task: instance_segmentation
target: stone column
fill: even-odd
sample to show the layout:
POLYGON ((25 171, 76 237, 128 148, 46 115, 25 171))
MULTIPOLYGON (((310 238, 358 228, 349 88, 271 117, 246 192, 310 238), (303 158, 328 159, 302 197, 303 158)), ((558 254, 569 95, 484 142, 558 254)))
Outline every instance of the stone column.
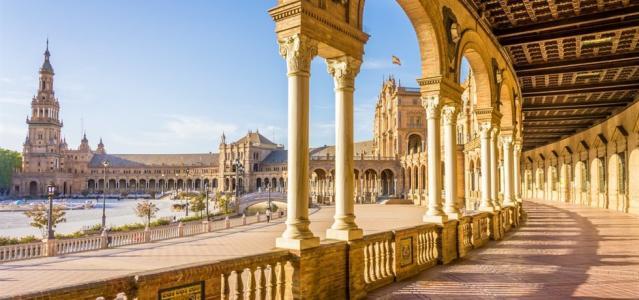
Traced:
POLYGON ((504 191, 503 205, 505 206, 514 204, 513 187, 513 157, 512 136, 502 136, 501 139, 502 143, 503 159, 504 191))
POLYGON ((334 78, 335 90, 336 133, 335 156, 335 207, 334 222, 331 228, 327 229, 326 238, 348 241, 362 238, 364 232, 355 224, 354 205, 354 132, 353 95, 355 78, 359 70, 362 61, 349 57, 342 57, 334 59, 327 59, 328 71, 334 78))
MULTIPOLYGON (((521 176, 522 176, 520 163, 521 165, 521 142, 516 141, 514 145, 513 159, 514 169, 513 173, 514 187, 514 197, 517 202, 521 202, 522 198, 521 191, 522 193, 521 184, 521 176)), ((527 183, 527 179, 524 175, 524 179, 527 183)), ((524 186, 527 187, 527 185, 524 186)))
POLYGON ((287 196, 287 213, 286 228, 281 237, 277 238, 276 247, 299 250, 319 246, 319 238, 314 236, 309 229, 310 222, 308 218, 309 183, 308 179, 309 159, 309 84, 311 60, 318 53, 318 43, 301 34, 300 33, 279 41, 281 54, 287 62, 288 76, 288 167, 287 172, 289 187, 289 192, 287 196))
POLYGON ((444 209, 449 219, 459 219, 460 213, 457 203, 457 151, 456 132, 457 114, 459 110, 457 106, 452 104, 450 105, 446 105, 443 109, 444 139, 444 152, 445 196, 445 207, 444 209))
POLYGON ((481 199, 480 210, 485 211, 494 211, 495 209, 491 198, 492 194, 491 189, 492 185, 491 184, 491 143, 492 127, 491 123, 487 122, 480 125, 480 148, 481 156, 480 160, 481 168, 481 199))
POLYGON ((442 223, 447 221, 447 217, 442 208, 442 201, 441 192, 442 186, 441 175, 441 157, 440 134, 440 122, 441 106, 439 96, 429 96, 422 101, 426 109, 427 122, 427 126, 428 170, 428 209, 423 217, 423 221, 428 222, 433 222, 442 223))
POLYGON ((490 180, 491 190, 491 201, 494 207, 498 210, 501 208, 498 197, 499 193, 499 178, 498 159, 499 161, 498 152, 498 139, 499 129, 496 127, 499 125, 493 127, 491 131, 490 150, 490 160, 489 158, 491 173, 490 180))

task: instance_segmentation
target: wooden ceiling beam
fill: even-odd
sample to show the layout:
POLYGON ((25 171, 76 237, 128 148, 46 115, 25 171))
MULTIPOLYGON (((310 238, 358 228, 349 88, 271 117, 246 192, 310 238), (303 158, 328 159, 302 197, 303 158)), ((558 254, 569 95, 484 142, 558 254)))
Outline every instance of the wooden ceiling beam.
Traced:
POLYGON ((602 22, 594 24, 586 25, 573 28, 560 29, 549 31, 543 31, 527 33, 522 33, 505 37, 498 38, 499 43, 503 46, 508 46, 539 42, 549 40, 553 40, 592 34, 615 31, 633 27, 639 27, 639 16, 633 16, 633 18, 614 21, 602 22))
POLYGON ((606 118, 610 115, 607 113, 599 113, 595 114, 584 114, 572 115, 550 116, 526 116, 524 119, 524 127, 527 126, 525 122, 560 122, 564 121, 587 120, 593 120, 606 118))
POLYGON ((561 73, 578 72, 609 69, 614 68, 626 67, 635 65, 639 65, 639 52, 632 52, 606 56, 601 56, 579 59, 539 64, 535 64, 516 66, 516 72, 519 77, 555 74, 561 73))
POLYGON ((545 125, 539 125, 529 124, 522 128, 526 133, 527 129, 537 130, 552 130, 571 131, 575 131, 573 130, 584 128, 589 126, 586 124, 580 124, 576 125, 576 124, 555 126, 545 125))
POLYGON ((543 87, 529 88, 522 91, 522 96, 525 97, 548 96, 560 95, 575 94, 591 93, 606 92, 628 90, 635 90, 639 89, 639 82, 636 80, 628 80, 624 81, 582 84, 569 86, 553 87, 543 87))
POLYGON ((604 102, 578 103, 571 104, 557 103, 553 104, 531 105, 525 105, 524 103, 522 110, 525 112, 549 110, 569 110, 578 109, 601 108, 611 108, 624 107, 631 103, 633 99, 627 99, 624 101, 613 101, 615 102, 608 101, 604 102))
POLYGON ((586 27, 590 24, 609 23, 622 20, 628 18, 639 16, 639 5, 633 5, 625 7, 588 14, 554 20, 511 27, 494 29, 493 32, 498 38, 504 38, 524 35, 547 31, 552 31, 574 27, 586 27))

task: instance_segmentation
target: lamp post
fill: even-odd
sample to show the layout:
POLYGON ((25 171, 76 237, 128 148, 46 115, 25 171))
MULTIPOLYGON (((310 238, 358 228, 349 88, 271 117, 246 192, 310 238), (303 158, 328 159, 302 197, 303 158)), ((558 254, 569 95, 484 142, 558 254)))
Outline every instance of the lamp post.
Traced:
POLYGON ((104 168, 104 182, 103 197, 103 201, 102 220, 102 230, 105 230, 106 222, 105 206, 106 198, 106 194, 107 178, 106 180, 107 169, 109 165, 109 161, 108 160, 104 160, 102 163, 102 164, 104 168))
POLYGON ((208 185, 206 182, 204 185, 205 194, 206 204, 206 211, 207 221, 209 221, 209 198, 208 185))
POLYGON ((239 210, 239 203, 240 189, 240 185, 239 178, 240 174, 243 174, 244 170, 244 166, 243 166, 238 158, 234 161, 234 163, 236 176, 235 187, 235 201, 236 201, 235 205, 237 206, 237 210, 239 210))
POLYGON ((53 239, 55 238, 53 229, 52 218, 53 202, 53 197, 55 193, 55 187, 53 184, 49 184, 47 188, 47 193, 49 202, 49 206, 47 224, 48 233, 47 235, 47 239, 53 239))
MULTIPOLYGON (((190 188, 188 184, 188 179, 190 171, 191 170, 187 168, 185 171, 186 175, 186 178, 184 182, 186 185, 186 194, 188 198, 190 188)), ((190 201, 186 200, 186 217, 190 216, 189 215, 189 202, 190 201)))
POLYGON ((165 179, 164 180, 165 174, 163 173, 161 174, 162 178, 161 191, 161 197, 165 195, 163 195, 164 193, 164 185, 166 184, 165 179))

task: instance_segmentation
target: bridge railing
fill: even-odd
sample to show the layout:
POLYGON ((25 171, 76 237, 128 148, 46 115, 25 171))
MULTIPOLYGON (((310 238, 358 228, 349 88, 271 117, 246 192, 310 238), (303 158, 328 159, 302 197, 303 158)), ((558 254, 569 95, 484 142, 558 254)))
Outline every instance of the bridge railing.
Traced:
MULTIPOLYGON (((266 221, 266 217, 258 215, 248 216, 243 216, 236 218, 227 218, 210 222, 206 221, 200 222, 180 223, 176 225, 170 225, 125 232, 114 232, 116 233, 103 232, 102 234, 78 238, 45 240, 35 243, 0 246, 0 263, 19 260, 50 256, 66 255, 80 252, 97 250, 158 241, 206 233, 229 228, 253 224, 266 221)), ((276 219, 285 216, 279 213, 273 213, 271 218, 276 219)))

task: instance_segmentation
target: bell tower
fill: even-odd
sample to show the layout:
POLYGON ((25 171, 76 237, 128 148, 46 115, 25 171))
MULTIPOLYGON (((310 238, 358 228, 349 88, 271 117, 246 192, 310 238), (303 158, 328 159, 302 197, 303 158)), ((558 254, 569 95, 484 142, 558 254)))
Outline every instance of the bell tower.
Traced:
POLYGON ((39 72, 39 83, 37 93, 33 98, 31 102, 31 114, 26 121, 28 125, 28 135, 25 141, 23 152, 25 159, 26 165, 23 166, 23 170, 34 172, 54 172, 60 168, 60 155, 62 143, 61 134, 61 129, 63 124, 59 117, 60 106, 58 100, 55 96, 53 85, 54 79, 54 71, 50 61, 50 53, 48 47, 48 38, 47 45, 44 54, 44 61, 39 72))

